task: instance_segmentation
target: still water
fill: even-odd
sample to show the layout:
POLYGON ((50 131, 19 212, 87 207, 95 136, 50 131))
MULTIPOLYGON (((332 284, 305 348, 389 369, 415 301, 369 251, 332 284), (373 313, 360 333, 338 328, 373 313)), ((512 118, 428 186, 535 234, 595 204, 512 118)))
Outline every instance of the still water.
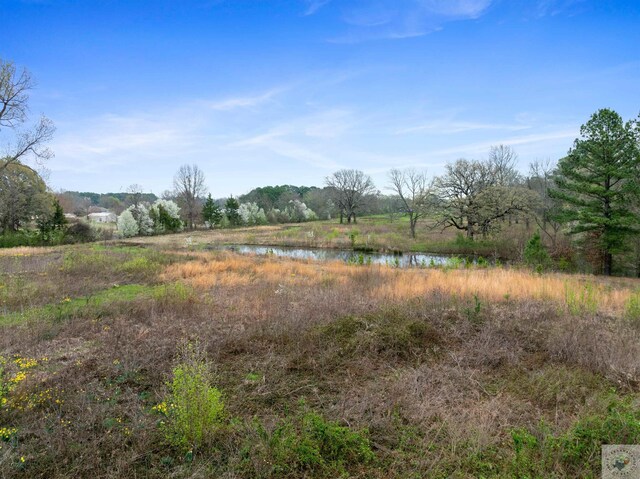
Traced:
POLYGON ((332 249, 320 249, 293 247, 284 247, 249 245, 229 245, 221 248, 241 254, 271 255, 282 257, 323 261, 333 261, 340 260, 348 263, 386 265, 405 268, 410 267, 425 267, 443 265, 453 260, 452 256, 423 253, 412 253, 396 254, 374 253, 332 249))

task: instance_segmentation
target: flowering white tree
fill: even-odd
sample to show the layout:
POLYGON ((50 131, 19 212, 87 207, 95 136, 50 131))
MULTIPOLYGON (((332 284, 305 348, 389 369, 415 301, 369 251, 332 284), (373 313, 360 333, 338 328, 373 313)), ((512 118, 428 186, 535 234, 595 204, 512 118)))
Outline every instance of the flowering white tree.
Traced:
POLYGON ((162 199, 157 199, 149 209, 149 214, 153 221, 155 231, 159 233, 167 231, 178 231, 182 230, 182 222, 180 218, 180 208, 174 201, 162 199))
POLYGON ((241 219, 242 224, 247 225, 261 225, 267 223, 267 219, 264 211, 261 207, 260 209, 257 204, 252 202, 241 204, 238 210, 238 213, 241 219))
POLYGON ((138 224, 129 208, 118 217, 117 222, 117 226, 120 236, 125 237, 131 237, 135 236, 139 233, 139 229, 138 224))
POLYGON ((289 202, 289 204, 285 210, 291 222, 301 222, 315 220, 317 219, 317 215, 311 209, 306 206, 306 204, 296 199, 289 202))
POLYGON ((138 234, 143 235, 152 235, 154 231, 154 226, 153 221, 149 215, 149 211, 145 205, 141 203, 137 205, 131 205, 128 209, 137 223, 138 227, 138 234))

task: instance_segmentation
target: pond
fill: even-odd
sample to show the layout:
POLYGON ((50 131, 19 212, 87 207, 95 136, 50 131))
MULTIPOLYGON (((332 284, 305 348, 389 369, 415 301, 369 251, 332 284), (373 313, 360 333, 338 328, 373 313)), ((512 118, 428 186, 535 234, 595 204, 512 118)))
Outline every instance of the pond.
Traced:
MULTIPOLYGON (((270 255, 298 259, 325 261, 342 261, 354 264, 367 264, 386 265, 405 268, 412 267, 424 267, 444 265, 451 261, 461 263, 466 260, 457 257, 425 253, 414 253, 394 254, 371 252, 363 252, 347 250, 291 247, 262 246, 257 245, 229 245, 218 248, 241 254, 270 255)), ((469 261, 475 262, 471 257, 469 261)))

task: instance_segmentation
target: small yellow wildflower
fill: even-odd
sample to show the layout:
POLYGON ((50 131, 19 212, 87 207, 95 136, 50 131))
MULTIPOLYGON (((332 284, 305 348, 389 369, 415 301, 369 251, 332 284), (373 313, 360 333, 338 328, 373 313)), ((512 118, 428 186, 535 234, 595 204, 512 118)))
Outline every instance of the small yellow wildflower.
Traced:
POLYGON ((17 429, 16 428, 12 428, 0 427, 0 440, 3 441, 8 441, 11 437, 17 433, 17 429))
POLYGON ((18 358, 14 359, 14 363, 18 366, 19 369, 29 369, 34 367, 37 366, 38 362, 36 359, 29 358, 25 358, 17 357, 18 358))
POLYGON ((21 371, 19 371, 11 380, 10 378, 10 382, 16 384, 22 381, 27 377, 25 372, 21 371))
POLYGON ((152 407, 152 410, 158 412, 162 414, 167 415, 168 411, 168 408, 166 402, 163 401, 157 405, 152 407))

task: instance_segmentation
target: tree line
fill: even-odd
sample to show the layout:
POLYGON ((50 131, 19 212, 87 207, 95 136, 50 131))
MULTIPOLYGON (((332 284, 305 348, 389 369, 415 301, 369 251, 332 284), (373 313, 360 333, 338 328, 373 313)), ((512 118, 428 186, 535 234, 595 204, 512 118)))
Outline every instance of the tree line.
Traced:
MULTIPOLYGON (((535 226, 545 243, 554 251, 565 234, 574 240, 574 246, 598 265, 599 271, 610 276, 616 269, 616 257, 631 256, 636 273, 640 277, 640 121, 636 119, 625 121, 612 109, 600 109, 584 124, 568 153, 555 164, 550 161, 532 163, 526 173, 519 172, 517 154, 510 146, 500 145, 491 147, 485 159, 458 159, 445 165, 443 174, 433 177, 418 169, 390 169, 384 195, 379 191, 369 175, 357 169, 342 169, 327 176, 322 188, 288 185, 259 187, 242 196, 214 199, 207 191, 203 171, 196 165, 182 165, 175 174, 172 189, 158 196, 143 192, 139 185, 131 185, 125 193, 98 194, 68 192, 55 195, 46 185, 41 165, 53 155, 47 146, 56 128, 45 115, 33 122, 29 122, 28 99, 35 82, 27 70, 19 70, 12 62, 0 60, 0 131, 3 141, 0 160, 0 230, 2 237, 33 228, 43 241, 58 237, 69 231, 63 211, 87 214, 92 207, 99 206, 118 213, 119 231, 123 234, 156 234, 204 225, 208 228, 337 218, 340 222, 353 223, 362 215, 386 213, 392 218, 400 213, 408 217, 408 234, 415 238, 422 222, 426 227, 457 230, 469 241, 490 238, 516 222, 535 226)), ((83 227, 75 226, 80 234, 83 227)))

